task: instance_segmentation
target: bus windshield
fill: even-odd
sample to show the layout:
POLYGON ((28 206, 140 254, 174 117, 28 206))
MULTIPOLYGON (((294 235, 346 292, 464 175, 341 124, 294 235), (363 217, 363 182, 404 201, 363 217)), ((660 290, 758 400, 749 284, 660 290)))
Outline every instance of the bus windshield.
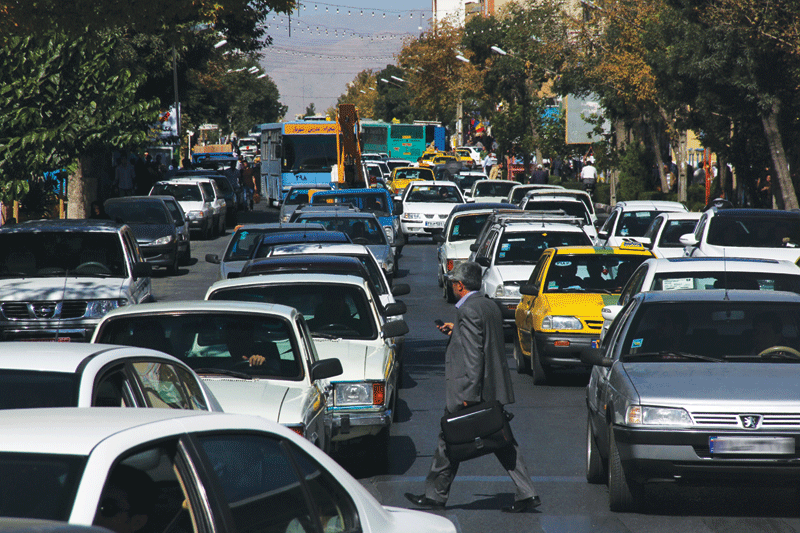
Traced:
POLYGON ((283 135, 283 149, 282 172, 330 172, 333 165, 337 163, 336 135, 283 135))

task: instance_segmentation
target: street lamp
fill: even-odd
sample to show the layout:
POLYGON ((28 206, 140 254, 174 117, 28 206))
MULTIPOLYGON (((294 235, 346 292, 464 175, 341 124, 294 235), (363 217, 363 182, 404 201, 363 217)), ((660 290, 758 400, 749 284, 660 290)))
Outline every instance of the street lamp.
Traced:
POLYGON ((490 49, 497 53, 501 55, 508 55, 506 51, 497 46, 491 46, 490 49))
POLYGON ((392 75, 390 77, 395 80, 401 82, 405 82, 405 80, 396 76, 392 75))
POLYGON ((227 40, 223 39, 222 39, 213 46, 215 47, 213 48, 218 49, 227 44, 227 40))
POLYGON ((462 55, 460 54, 458 54, 454 57, 458 60, 466 63, 470 63, 470 60, 462 55))

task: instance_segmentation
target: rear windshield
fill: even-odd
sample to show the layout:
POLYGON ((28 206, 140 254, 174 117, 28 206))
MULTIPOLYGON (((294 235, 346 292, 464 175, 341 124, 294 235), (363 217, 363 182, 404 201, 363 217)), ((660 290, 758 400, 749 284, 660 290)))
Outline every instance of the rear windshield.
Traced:
POLYGON ((84 232, 31 232, 0 234, 0 278, 47 277, 70 275, 100 277, 126 277, 127 270, 120 238, 116 233, 84 232))
POLYGON ((160 201, 158 203, 150 201, 123 201, 121 202, 106 202, 105 208, 107 215, 113 220, 118 220, 130 224, 157 224, 161 225, 173 223, 170 216, 164 209, 160 201))
POLYGON ((800 293, 800 269, 797 275, 787 274, 774 274, 758 272, 687 272, 659 273, 655 275, 651 290, 657 291, 672 290, 740 289, 770 291, 784 291, 800 293))
POLYGON ((573 246, 592 245, 591 240, 581 231, 570 232, 542 231, 535 232, 504 232, 497 250, 495 264, 536 264, 545 249, 560 246, 573 246))
POLYGON ((78 405, 78 379, 75 373, 57 372, 49 372, 3 369, 0 372, 0 409, 36 408, 41 407, 73 407, 78 405))
POLYGON ((629 211, 623 213, 621 219, 617 225, 616 236, 640 237, 644 236, 652 221, 660 213, 657 211, 629 211))
POLYGON ((219 290, 208 296, 212 300, 239 300, 287 305, 295 308, 302 313, 312 334, 321 336, 332 335, 336 337, 355 339, 373 339, 377 337, 377 331, 375 321, 363 290, 358 286, 327 284, 290 284, 238 287, 219 290))
POLYGON ((86 463, 86 458, 81 456, 46 454, 0 453, 0 479, 5 480, 0 486, 0 516, 65 521, 70 517, 78 484, 86 463))
POLYGON ((538 201, 533 201, 529 200, 526 204, 524 209, 527 211, 556 211, 560 210, 564 211, 566 215, 582 219, 587 223, 591 223, 588 212, 585 206, 582 202, 574 201, 565 202, 556 200, 538 201))
POLYGON ((132 315, 120 317, 107 323, 100 334, 98 342, 134 346, 159 350, 177 357, 194 369, 199 374, 226 371, 237 372, 256 377, 269 377, 296 380, 302 379, 304 372, 299 350, 295 345, 293 330, 288 322, 280 318, 261 314, 253 315, 241 313, 216 313, 210 312, 173 315, 138 316, 132 315), (253 355, 263 355, 263 361, 251 365, 250 359, 253 355))
POLYGON ((382 245, 387 244, 386 238, 381 225, 376 219, 372 218, 324 217, 315 218, 311 213, 301 217, 297 220, 308 223, 318 223, 323 225, 326 230, 342 232, 349 236, 353 243, 365 245, 382 245))
POLYGON ((449 241, 475 240, 480 232, 489 216, 489 213, 462 215, 454 219, 449 236, 449 241))
POLYGON ((475 185, 476 190, 473 194, 474 197, 506 197, 512 188, 519 183, 515 182, 502 180, 493 180, 488 182, 479 183, 475 185))
POLYGON ((390 215, 385 193, 378 194, 372 193, 330 194, 326 193, 324 194, 315 194, 312 200, 312 204, 327 204, 352 205, 361 211, 374 213, 378 216, 385 216, 390 215))
POLYGON ((768 248, 796 248, 800 246, 800 217, 779 217, 737 216, 736 218, 730 217, 713 217, 710 222, 707 240, 709 244, 722 246, 768 248))
POLYGON ((157 183, 153 188, 150 195, 167 195, 172 196, 179 201, 204 201, 199 187, 195 184, 167 184, 157 183))

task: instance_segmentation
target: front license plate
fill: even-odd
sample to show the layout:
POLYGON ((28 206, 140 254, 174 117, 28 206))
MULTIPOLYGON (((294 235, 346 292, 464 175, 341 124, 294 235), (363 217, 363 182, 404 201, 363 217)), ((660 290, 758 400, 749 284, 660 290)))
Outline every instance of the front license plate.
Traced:
POLYGON ((772 454, 787 455, 795 453, 795 442, 794 438, 788 437, 709 437, 709 446, 711 454, 772 454))
POLYGON ((424 226, 427 227, 435 227, 439 228, 444 226, 444 221, 425 221, 424 226))

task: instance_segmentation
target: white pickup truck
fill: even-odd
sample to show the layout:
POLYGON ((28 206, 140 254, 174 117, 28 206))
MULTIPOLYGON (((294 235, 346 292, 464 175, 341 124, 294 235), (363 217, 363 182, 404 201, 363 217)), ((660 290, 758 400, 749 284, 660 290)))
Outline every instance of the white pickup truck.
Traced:
POLYGON ((30 340, 89 341, 99 320, 111 309, 152 300, 150 275, 152 267, 143 261, 131 229, 126 225, 104 220, 41 220, 0 227, 0 340, 30 340))

